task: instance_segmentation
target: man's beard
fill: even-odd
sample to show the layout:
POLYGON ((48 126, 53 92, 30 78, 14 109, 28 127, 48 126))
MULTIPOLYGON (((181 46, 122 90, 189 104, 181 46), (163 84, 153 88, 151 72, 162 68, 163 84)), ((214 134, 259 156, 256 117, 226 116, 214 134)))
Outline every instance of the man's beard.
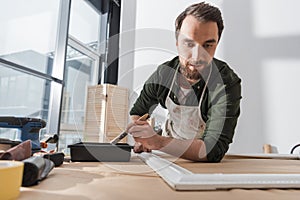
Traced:
POLYGON ((181 65, 180 68, 180 73, 186 78, 190 80, 192 80, 196 81, 201 79, 202 77, 201 73, 203 70, 203 69, 207 68, 208 64, 207 62, 203 61, 199 61, 198 63, 192 64, 194 63, 190 64, 189 62, 184 65, 186 66, 181 65), (197 70, 197 66, 196 68, 195 66, 193 70, 190 69, 189 65, 194 65, 192 66, 200 65, 204 65, 200 68, 202 68, 202 70, 197 70))

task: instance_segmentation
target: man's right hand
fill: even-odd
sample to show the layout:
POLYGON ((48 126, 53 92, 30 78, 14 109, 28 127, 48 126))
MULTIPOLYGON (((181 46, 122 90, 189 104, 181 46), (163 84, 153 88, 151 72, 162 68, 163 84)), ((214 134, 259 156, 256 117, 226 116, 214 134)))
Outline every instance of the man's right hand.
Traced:
MULTIPOLYGON (((140 142, 135 142, 133 151, 136 153, 147 152, 151 152, 151 150, 144 147, 143 146, 140 142)), ((126 129, 127 133, 129 129, 136 124, 136 122, 142 117, 138 115, 131 115, 130 118, 131 116, 132 123, 128 124, 127 128, 126 129)), ((139 121, 138 124, 143 125, 141 124, 146 124, 149 122, 145 121, 139 121)))

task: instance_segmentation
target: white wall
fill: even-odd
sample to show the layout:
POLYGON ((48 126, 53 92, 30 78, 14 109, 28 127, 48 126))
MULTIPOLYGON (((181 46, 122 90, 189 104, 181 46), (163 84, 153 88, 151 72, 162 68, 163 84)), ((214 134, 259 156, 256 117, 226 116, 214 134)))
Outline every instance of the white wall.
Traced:
MULTIPOLYGON (((266 143, 272 144, 279 153, 288 153, 294 144, 300 143, 300 133, 298 133, 298 114, 300 110, 299 100, 300 96, 297 79, 300 72, 300 24, 296 20, 300 18, 300 14, 297 9, 300 5, 300 0, 245 0, 241 1, 231 0, 206 1, 218 6, 222 11, 225 23, 225 28, 216 54, 217 58, 224 60, 237 72, 242 79, 242 110, 235 136, 229 152, 234 153, 262 153, 262 146, 266 143)), ((122 24, 128 32, 130 26, 132 39, 130 44, 131 56, 126 63, 120 62, 120 68, 126 71, 129 66, 132 77, 129 85, 123 84, 138 94, 145 80, 155 69, 157 65, 176 55, 174 32, 174 22, 178 14, 189 5, 200 1, 184 0, 126 0, 123 9, 129 4, 132 4, 126 9, 134 7, 135 9, 123 10, 123 18, 122 24)))
POLYGON ((297 21, 300 16, 298 9, 300 2, 296 0, 252 0, 242 1, 226 0, 223 4, 224 17, 226 21, 226 29, 223 40, 224 44, 224 59, 228 61, 238 72, 242 78, 243 93, 242 110, 242 114, 239 123, 234 143, 230 150, 234 152, 261 152, 263 143, 269 143, 276 147, 279 153, 288 153, 293 145, 300 142, 300 135, 297 128, 300 105, 297 103, 300 95, 297 91, 298 82, 296 77, 300 72, 299 62, 300 58, 300 25, 297 21))

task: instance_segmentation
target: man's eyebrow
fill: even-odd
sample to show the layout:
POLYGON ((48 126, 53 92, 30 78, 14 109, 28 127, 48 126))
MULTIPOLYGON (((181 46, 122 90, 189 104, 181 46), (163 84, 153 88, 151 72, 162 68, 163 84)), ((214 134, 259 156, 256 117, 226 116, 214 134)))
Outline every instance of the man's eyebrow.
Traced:
MULTIPOLYGON (((206 43, 214 43, 218 42, 214 39, 210 39, 206 41, 204 42, 206 43)), ((196 43, 194 40, 187 38, 182 39, 186 42, 191 42, 196 43)))
POLYGON ((196 42, 194 40, 187 38, 182 39, 186 42, 196 42))
POLYGON ((205 41, 205 43, 216 43, 216 40, 215 39, 212 39, 205 41))

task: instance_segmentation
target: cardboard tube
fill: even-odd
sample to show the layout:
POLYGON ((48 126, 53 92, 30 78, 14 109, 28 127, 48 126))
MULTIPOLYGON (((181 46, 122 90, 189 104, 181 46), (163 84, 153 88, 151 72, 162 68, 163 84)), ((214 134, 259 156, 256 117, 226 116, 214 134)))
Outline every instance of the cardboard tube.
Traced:
POLYGON ((272 153, 272 146, 269 144, 264 144, 263 147, 263 152, 266 153, 272 153))

